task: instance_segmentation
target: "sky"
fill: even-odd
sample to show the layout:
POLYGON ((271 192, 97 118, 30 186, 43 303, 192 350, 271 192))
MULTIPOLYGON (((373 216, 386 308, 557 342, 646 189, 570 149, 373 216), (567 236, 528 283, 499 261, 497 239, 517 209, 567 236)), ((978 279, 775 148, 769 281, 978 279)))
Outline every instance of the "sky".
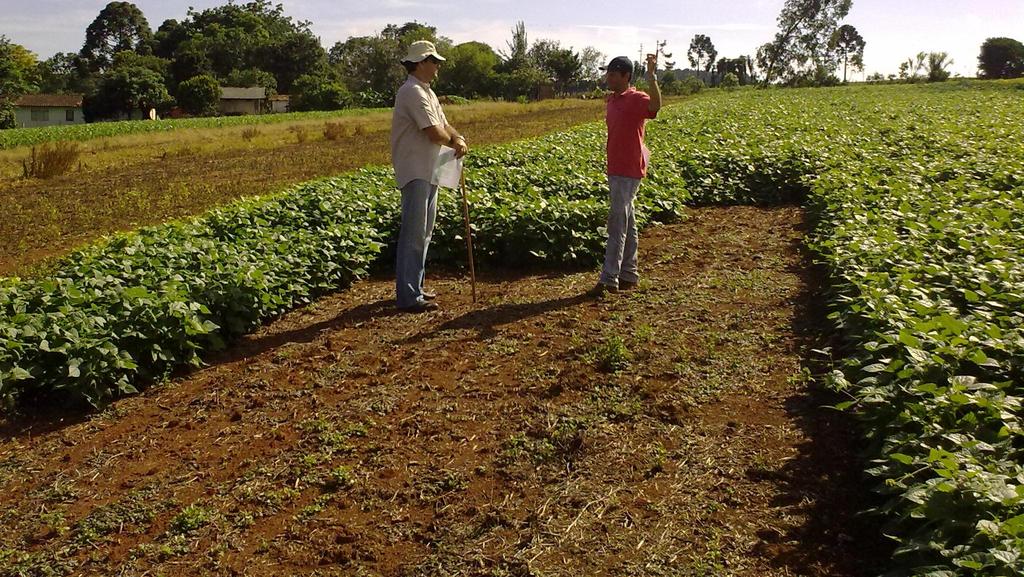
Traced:
MULTIPOLYGON (((436 0, 277 0, 296 20, 308 20, 326 48, 349 37, 375 34, 387 24, 415 21, 435 26, 441 34, 458 43, 472 40, 483 41, 503 51, 517 21, 524 21, 531 42, 546 37, 578 50, 591 45, 608 56, 625 55, 635 59, 658 41, 665 41, 679 68, 685 67, 687 49, 694 34, 710 35, 721 58, 755 54, 758 46, 772 39, 777 29, 776 19, 785 0, 735 0, 731 1, 657 0, 642 2, 595 0, 485 0, 463 1, 436 0)), ((975 76, 980 45, 989 37, 1007 36, 1024 41, 1024 0, 856 0, 845 22, 854 25, 866 40, 865 73, 896 73, 901 62, 919 52, 949 52, 954 62, 951 72, 965 76, 975 76)), ((84 42, 85 29, 107 3, 103 0, 0 0, 0 34, 30 49, 43 60, 58 52, 77 52, 84 42)), ((155 31, 166 18, 185 19, 189 5, 200 10, 223 4, 228 0, 135 0, 155 31)))

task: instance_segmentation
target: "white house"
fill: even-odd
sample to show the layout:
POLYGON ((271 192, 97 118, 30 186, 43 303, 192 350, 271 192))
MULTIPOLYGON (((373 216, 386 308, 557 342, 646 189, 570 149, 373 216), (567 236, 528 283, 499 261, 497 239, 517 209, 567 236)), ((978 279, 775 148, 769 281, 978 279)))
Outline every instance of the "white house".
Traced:
POLYGON ((242 87, 221 87, 222 93, 220 103, 220 115, 244 115, 261 114, 263 110, 263 104, 266 98, 266 89, 262 87, 240 88, 242 87))
POLYGON ((270 96, 271 108, 271 113, 287 113, 290 109, 290 95, 282 94, 270 96))
POLYGON ((82 109, 83 94, 31 94, 20 97, 14 104, 15 108, 16 127, 23 127, 59 126, 63 125, 80 124, 85 122, 82 109))

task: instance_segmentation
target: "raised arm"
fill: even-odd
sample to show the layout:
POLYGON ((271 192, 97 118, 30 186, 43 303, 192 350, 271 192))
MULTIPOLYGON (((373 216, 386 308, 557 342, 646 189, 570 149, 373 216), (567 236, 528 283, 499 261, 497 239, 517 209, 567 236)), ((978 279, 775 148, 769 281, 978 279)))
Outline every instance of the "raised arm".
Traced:
POLYGON ((662 98, 656 75, 657 61, 657 54, 647 54, 647 71, 648 91, 650 98, 648 109, 652 113, 657 113, 660 109, 662 105, 662 98))

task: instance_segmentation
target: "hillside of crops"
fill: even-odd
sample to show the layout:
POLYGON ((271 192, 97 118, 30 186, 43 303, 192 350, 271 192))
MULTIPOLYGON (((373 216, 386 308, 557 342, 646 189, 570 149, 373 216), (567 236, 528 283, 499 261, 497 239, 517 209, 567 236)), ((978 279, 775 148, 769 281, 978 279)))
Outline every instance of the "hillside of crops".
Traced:
MULTIPOLYGON (((879 511, 889 522, 886 533, 899 541, 895 564, 922 575, 1007 575, 1024 573, 1024 476, 1020 388, 1024 363, 1024 103, 1020 89, 949 87, 860 87, 822 90, 727 93, 667 109, 648 128, 655 165, 638 202, 640 223, 673 221, 692 205, 803 203, 815 222, 807 242, 829 273, 831 320, 843 341, 820 354, 830 383, 850 399, 840 407, 857 413, 869 448, 870 476, 886 499, 879 511)), ((123 235, 67 258, 50 279, 6 280, 0 288, 0 392, 10 405, 31 399, 76 398, 98 405, 167 376, 175 367, 200 364, 203 353, 217 350, 271 318, 348 284, 378 262, 386 263, 397 226, 397 198, 388 168, 374 168, 307 184, 275 197, 245 201, 195 219, 123 235)), ((592 125, 548 137, 479 151, 470 159, 468 177, 479 259, 493 267, 595 263, 601 254, 606 202, 602 172, 603 128, 592 125)), ((449 264, 462 262, 461 218, 454 195, 443 201, 432 257, 449 264)))

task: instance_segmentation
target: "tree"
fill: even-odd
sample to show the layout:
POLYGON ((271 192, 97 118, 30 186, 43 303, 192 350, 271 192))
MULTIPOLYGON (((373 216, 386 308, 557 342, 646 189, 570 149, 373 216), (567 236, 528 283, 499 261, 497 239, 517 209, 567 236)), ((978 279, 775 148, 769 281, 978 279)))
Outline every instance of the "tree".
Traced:
POLYGON ((243 4, 230 3, 201 11, 190 9, 184 21, 167 20, 160 27, 154 37, 154 50, 159 56, 173 58, 172 73, 172 86, 194 76, 208 74, 223 79, 235 71, 257 68, 273 74, 278 90, 286 92, 298 76, 306 74, 321 75, 327 67, 327 55, 316 36, 311 31, 311 23, 294 20, 285 14, 282 6, 266 0, 251 0, 243 4))
POLYGON ((141 55, 135 52, 127 51, 116 53, 113 58, 112 65, 112 69, 130 68, 132 67, 145 68, 157 73, 164 79, 166 85, 171 78, 171 61, 154 55, 141 55))
POLYGON ((586 82, 591 83, 598 82, 601 78, 601 74, 600 67, 604 65, 605 55, 595 48, 591 46, 587 46, 579 53, 581 65, 581 79, 586 82))
POLYGON ((315 74, 326 66, 327 60, 326 53, 320 43, 319 39, 307 32, 295 32, 287 35, 277 42, 263 45, 256 52, 256 58, 258 62, 263 63, 260 67, 272 73, 276 80, 276 85, 283 93, 288 93, 295 80, 300 76, 306 74, 315 74))
POLYGON ((0 129, 14 128, 16 122, 14 104, 15 99, 28 92, 34 92, 38 89, 39 75, 39 66, 34 54, 22 46, 12 42, 0 34, 0 129))
POLYGON ((415 22, 410 22, 400 26, 389 24, 376 36, 350 37, 344 42, 336 43, 327 54, 327 63, 344 82, 351 92, 357 93, 367 91, 385 94, 393 94, 408 74, 399 62, 410 44, 418 40, 427 40, 433 42, 442 55, 451 50, 451 40, 437 35, 436 28, 415 22))
POLYGON ((751 81, 751 77, 749 70, 752 68, 749 61, 749 57, 745 56, 741 56, 737 58, 723 58, 719 60, 715 67, 717 76, 724 79, 726 75, 731 74, 736 77, 738 85, 748 85, 751 81))
POLYGON ((213 66, 207 54, 207 50, 203 45, 202 38, 189 38, 177 46, 173 53, 171 69, 171 81, 170 85, 173 89, 182 82, 190 78, 206 74, 214 75, 213 66))
POLYGON ((572 85, 581 80, 582 76, 582 64, 579 54, 570 49, 560 49, 551 54, 546 64, 547 68, 553 73, 556 91, 563 94, 567 92, 572 85))
POLYGON ((830 42, 830 47, 842 58, 843 64, 843 82, 847 83, 847 69, 851 61, 855 70, 863 70, 863 56, 866 43, 854 26, 846 24, 842 26, 834 33, 830 42))
POLYGON ((582 62, 579 54, 570 49, 561 48, 559 41, 543 39, 535 42, 528 52, 528 56, 534 66, 538 68, 549 78, 554 82, 556 91, 564 93, 570 85, 580 80, 582 76, 582 62))
POLYGON ((530 46, 528 41, 528 37, 524 22, 518 21, 513 31, 513 36, 511 40, 507 42, 507 52, 498 52, 502 59, 503 71, 513 71, 530 66, 530 46))
POLYGON ((40 91, 47 93, 58 93, 58 94, 79 92, 84 93, 93 91, 93 79, 88 69, 87 63, 80 55, 73 53, 58 53, 45 61, 39 63, 38 68, 40 80, 40 91))
POLYGON ((722 88, 728 91, 735 90, 740 84, 738 76, 733 72, 729 72, 724 76, 721 84, 722 88))
POLYGON ((535 96, 537 87, 546 81, 544 73, 536 67, 530 66, 526 66, 507 72, 499 72, 496 76, 497 95, 508 101, 527 99, 535 96))
POLYGON ((920 52, 914 57, 909 58, 899 65, 899 78, 915 82, 919 77, 920 73, 924 69, 928 59, 928 54, 924 52, 920 52))
POLYGON ((828 43, 838 26, 838 22, 847 16, 852 5, 852 0, 787 0, 778 18, 779 31, 772 42, 759 48, 758 60, 765 72, 764 85, 772 83, 781 70, 789 81, 811 77, 815 78, 826 77, 828 69, 834 69, 833 54, 828 48, 828 43))
POLYGON ((88 61, 94 70, 103 71, 112 65, 114 55, 119 52, 130 51, 145 54, 150 53, 153 37, 148 22, 139 8, 128 2, 110 2, 99 14, 86 30, 86 39, 80 54, 88 61))
POLYGON ((221 86, 214 77, 207 75, 200 75, 187 80, 179 85, 176 95, 178 105, 188 113, 195 116, 212 116, 217 114, 222 94, 221 86))
POLYGON ((258 68, 252 68, 245 70, 233 70, 224 80, 224 85, 235 87, 262 87, 266 89, 268 96, 277 93, 277 80, 274 75, 258 68))
POLYGON ((16 128, 16 117, 13 102, 9 99, 4 98, 0 95, 0 130, 12 128, 16 128))
POLYGON ((303 75, 296 79, 291 94, 290 108, 294 111, 333 110, 344 108, 349 105, 352 99, 351 94, 342 83, 324 76, 303 75))
POLYGON ((146 111, 154 108, 160 110, 167 107, 172 103, 162 77, 157 73, 149 69, 140 67, 125 67, 111 70, 102 79, 96 92, 88 96, 84 104, 86 116, 91 120, 109 118, 117 118, 137 110, 146 111))
POLYGON ((40 79, 38 61, 34 53, 22 46, 12 42, 5 36, 0 35, 0 99, 12 99, 24 94, 38 91, 40 79))
POLYGON ((189 31, 183 24, 174 19, 169 19, 164 21, 154 34, 153 49, 154 54, 163 58, 172 59, 177 49, 184 41, 188 39, 189 31))
POLYGON ((982 77, 988 79, 1003 79, 1018 78, 1024 76, 1024 45, 1019 41, 1009 38, 1002 37, 1000 38, 989 38, 983 43, 979 57, 979 71, 982 77))
POLYGON ((336 44, 332 49, 328 58, 337 73, 352 92, 360 92, 368 90, 379 92, 393 92, 407 74, 399 62, 401 57, 399 44, 396 39, 379 34, 375 36, 351 37, 344 42, 336 44))
POLYGON ((954 63, 949 57, 948 53, 944 52, 934 52, 928 54, 927 62, 928 78, 928 82, 942 82, 946 80, 950 77, 950 72, 946 69, 954 63))
POLYGON ((479 42, 467 42, 453 47, 446 56, 447 60, 438 80, 438 90, 445 94, 453 94, 469 98, 473 98, 485 95, 494 90, 495 78, 495 69, 500 61, 498 56, 489 45, 479 42))
MULTIPOLYGON (((536 56, 538 52, 544 52, 546 48, 535 49, 530 46, 524 22, 520 21, 513 30, 513 36, 506 44, 508 50, 498 53, 502 60, 497 69, 496 85, 498 94, 506 100, 517 100, 531 97, 535 94, 538 86, 548 80, 549 73, 542 70, 537 63, 536 56)), ((542 41, 541 47, 544 43, 552 41, 542 41)))
POLYGON ((710 71, 716 60, 718 53, 714 45, 709 37, 702 34, 697 34, 692 40, 687 55, 691 66, 695 69, 706 73, 710 71))

